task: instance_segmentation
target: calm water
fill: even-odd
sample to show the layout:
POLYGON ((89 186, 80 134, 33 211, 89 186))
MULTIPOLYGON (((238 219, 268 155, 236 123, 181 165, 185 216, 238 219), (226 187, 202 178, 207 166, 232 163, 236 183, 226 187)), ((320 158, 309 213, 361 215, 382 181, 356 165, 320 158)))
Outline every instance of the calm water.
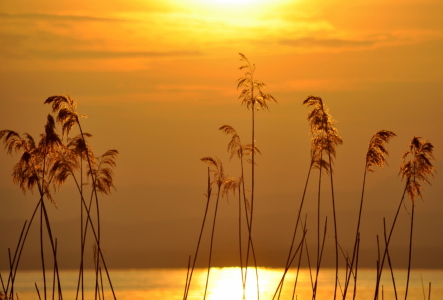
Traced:
MULTIPOLYGON (((117 299, 124 300, 136 300, 140 299, 159 300, 181 300, 183 296, 184 285, 186 277, 186 269, 137 269, 135 270, 112 270, 110 273, 117 299)), ((210 281, 206 300, 219 300, 223 299, 242 300, 242 294, 240 268, 212 268, 210 275, 210 281)), ((429 285, 431 281, 431 299, 438 300, 443 298, 443 270, 412 270, 408 299, 424 299, 423 290, 424 286, 427 300, 429 285)), ((40 272, 34 271, 22 271, 17 275, 15 287, 20 299, 38 300, 38 296, 33 283, 37 283, 41 292, 43 286, 40 272)), ((260 299, 266 300, 271 299, 282 276, 282 269, 264 269, 259 269, 259 287, 260 299)), ((357 300, 373 299, 375 279, 375 270, 369 269, 359 271, 359 279, 357 287, 357 300)), ((320 273, 317 299, 332 299, 334 284, 335 271, 330 269, 322 269, 320 273)), ((75 299, 78 271, 61 271, 61 279, 64 299, 75 299)), ((299 275, 295 299, 312 299, 311 281, 308 269, 303 269, 299 275)), ((202 299, 207 270, 199 269, 195 271, 188 299, 202 299)), ((257 293, 255 271, 251 268, 248 274, 247 299, 257 299, 257 293)), ((399 270, 395 272, 398 295, 400 300, 404 298, 406 270, 399 270)), ((93 293, 95 280, 92 271, 87 271, 85 285, 85 299, 93 299, 93 293)), ((281 298, 282 300, 291 299, 295 275, 295 271, 289 273, 281 298)), ((391 277, 387 272, 383 280, 384 290, 384 299, 394 299, 391 277)), ((106 299, 112 299, 109 287, 105 286, 106 299)), ((347 298, 352 300, 352 288, 347 298)), ((7 273, 3 271, 1 276, 5 279, 7 273)), ((48 299, 52 298, 48 293, 48 299)), ((340 279, 344 278, 343 273, 340 279)))

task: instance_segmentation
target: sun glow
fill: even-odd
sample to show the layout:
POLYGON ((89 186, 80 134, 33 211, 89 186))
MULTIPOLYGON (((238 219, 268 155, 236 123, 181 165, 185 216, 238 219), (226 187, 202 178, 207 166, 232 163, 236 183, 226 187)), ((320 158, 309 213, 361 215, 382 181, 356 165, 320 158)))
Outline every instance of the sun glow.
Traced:
MULTIPOLYGON (((229 11, 235 13, 236 10, 247 10, 251 12, 263 9, 268 6, 275 3, 283 0, 276 1, 264 0, 188 0, 186 2, 186 6, 191 8, 210 10, 216 10, 229 11)), ((178 5, 182 5, 178 2, 177 3, 178 5)))
POLYGON ((268 2, 265 0, 196 0, 196 2, 198 2, 202 4, 206 4, 220 6, 226 6, 224 5, 231 6, 253 5, 259 4, 264 2, 268 2))

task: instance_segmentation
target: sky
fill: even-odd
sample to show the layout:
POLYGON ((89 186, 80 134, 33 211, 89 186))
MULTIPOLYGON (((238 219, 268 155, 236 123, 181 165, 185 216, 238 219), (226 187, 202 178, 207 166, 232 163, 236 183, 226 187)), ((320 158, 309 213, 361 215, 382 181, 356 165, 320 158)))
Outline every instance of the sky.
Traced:
MULTIPOLYGON (((43 103, 49 96, 67 94, 78 101, 78 112, 89 117, 81 120, 84 131, 93 134, 90 143, 97 157, 109 149, 119 150, 114 181, 116 189, 110 196, 100 196, 103 242, 108 266, 116 268, 186 267, 189 255, 194 253, 206 202, 207 167, 199 158, 210 156, 221 159, 228 174, 235 177, 240 175, 237 159, 230 160, 226 148, 230 138, 217 129, 224 124, 233 125, 245 143, 251 143, 251 112, 238 100, 237 79, 243 75, 239 52, 256 65, 255 77, 267 85, 266 90, 279 102, 269 104, 269 111, 257 111, 255 141, 262 154, 257 157, 256 175, 254 237, 259 265, 280 266, 284 263, 309 166, 310 136, 306 117, 309 109, 301 103, 310 95, 321 97, 328 106, 344 143, 337 150, 334 173, 339 239, 346 250, 350 251, 356 226, 368 140, 380 129, 391 130, 398 135, 387 145, 389 166, 368 175, 362 224, 362 265, 375 268, 377 236, 383 238, 383 217, 391 224, 405 185, 398 176, 402 156, 414 135, 433 143, 437 173, 416 203, 413 267, 442 267, 443 193, 442 172, 443 142, 441 113, 443 109, 443 2, 435 0, 308 1, 302 0, 245 0, 241 1, 201 0, 178 1, 126 0, 93 1, 17 0, 0 3, 0 130, 7 129, 39 137, 51 108, 43 103)), ((7 249, 15 247, 24 221, 29 219, 38 200, 37 192, 24 194, 11 181, 12 167, 19 157, 0 153, 0 237, 0 269, 7 268, 7 249)), ((79 200, 72 179, 55 196, 57 207, 47 204, 59 245, 62 268, 77 267, 79 231, 79 200)), ((236 197, 220 200, 214 248, 214 264, 219 265, 238 265, 236 197)), ((393 238, 391 254, 397 267, 406 267, 410 211, 410 202, 400 210, 399 223, 393 238)), ((315 241, 317 173, 308 188, 306 211, 309 221, 308 240, 315 241)), ((35 223, 23 259, 24 268, 39 268, 38 227, 35 223)), ((322 214, 331 223, 330 188, 325 181, 322 214)), ((202 256, 208 254, 209 234, 206 230, 202 256)), ((332 249, 333 229, 329 224, 327 249, 332 249)), ((326 255, 324 265, 333 265, 333 258, 326 255)))

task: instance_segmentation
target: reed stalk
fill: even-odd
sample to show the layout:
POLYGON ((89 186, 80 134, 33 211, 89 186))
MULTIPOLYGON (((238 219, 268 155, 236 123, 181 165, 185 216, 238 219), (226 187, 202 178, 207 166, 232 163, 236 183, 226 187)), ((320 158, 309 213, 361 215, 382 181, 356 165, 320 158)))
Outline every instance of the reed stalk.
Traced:
MULTIPOLYGON (((308 98, 302 102, 309 107, 313 106, 312 109, 308 114, 308 119, 311 129, 313 149, 315 157, 318 157, 317 167, 319 171, 318 203, 317 248, 317 272, 319 272, 321 259, 320 246, 320 205, 321 177, 323 167, 329 176, 331 189, 332 208, 335 246, 335 271, 334 300, 335 300, 337 295, 338 275, 338 257, 339 253, 338 248, 338 238, 335 199, 333 176, 333 160, 336 156, 336 152, 335 147, 343 143, 342 138, 338 135, 338 131, 332 126, 335 122, 328 112, 328 108, 324 105, 323 101, 320 97, 308 96, 308 98), (329 158, 327 163, 323 158, 323 152, 329 158)), ((316 294, 314 291, 314 299, 316 294)), ((317 286, 315 283, 315 289, 317 286)), ((318 274, 316 276, 318 279, 318 274)))
MULTIPOLYGON (((114 188, 113 181, 113 173, 112 168, 115 167, 115 159, 118 153, 118 150, 109 150, 101 156, 101 160, 97 166, 91 155, 87 146, 83 149, 89 168, 87 173, 91 178, 92 184, 91 201, 93 196, 94 196, 96 207, 97 229, 94 235, 99 254, 105 268, 112 291, 113 289, 107 268, 102 254, 100 242, 101 231, 100 214, 97 191, 103 194, 109 194, 112 188, 114 188)), ((62 126, 62 133, 68 135, 74 125, 77 125, 80 132, 81 139, 83 140, 84 145, 87 145, 86 140, 87 134, 84 133, 79 119, 81 117, 87 117, 83 115, 79 116, 76 110, 78 103, 68 96, 51 96, 45 100, 44 104, 50 104, 52 107, 53 113, 57 113, 57 120, 62 126)), ((97 299, 99 290, 99 258, 95 264, 96 288, 95 299, 97 299)), ((88 215, 87 224, 89 220, 93 229, 91 217, 88 215)), ((85 228, 84 238, 85 239, 87 227, 86 225, 85 228)), ((81 194, 82 200, 83 202, 83 197, 81 194)), ((115 299, 115 295, 113 291, 114 297, 115 299)), ((88 214, 90 210, 88 209, 88 214)))
POLYGON ((202 223, 198 240, 191 269, 190 268, 189 279, 186 280, 185 289, 183 300, 186 300, 188 296, 190 287, 195 266, 198 255, 201 242, 202 236, 206 222, 207 215, 211 196, 212 194, 212 190, 210 178, 210 169, 208 166, 207 175, 207 187, 206 198, 207 198, 204 215, 202 223))
MULTIPOLYGON (((374 134, 369 142, 368 149, 366 155, 362 189, 360 201, 359 211, 356 231, 352 257, 351 262, 351 268, 354 268, 354 261, 355 263, 354 291, 354 298, 355 298, 357 290, 356 291, 358 268, 358 261, 355 260, 359 254, 359 247, 360 229, 362 214, 366 181, 367 174, 374 171, 373 167, 376 166, 382 169, 387 162, 385 156, 387 156, 389 153, 385 147, 385 143, 389 143, 390 139, 396 136, 395 132, 384 130, 380 130, 374 134)), ((350 273, 346 279, 344 292, 343 299, 346 299, 346 296, 350 280, 350 273)))
MULTIPOLYGON (((379 270, 377 276, 377 280, 374 299, 378 299, 379 282, 383 268, 383 264, 387 253, 390 240, 401 206, 403 203, 406 193, 411 200, 414 207, 415 203, 416 196, 422 197, 421 191, 423 188, 420 182, 430 184, 429 177, 434 177, 435 169, 431 162, 434 158, 433 153, 434 146, 430 142, 421 139, 421 137, 414 136, 409 144, 408 149, 402 156, 403 163, 400 167, 399 176, 400 174, 402 180, 406 179, 405 187, 404 189, 402 198, 392 225, 379 270), (412 159, 407 160, 410 156, 412 159)), ((411 262, 412 248, 412 240, 413 218, 411 218, 410 242, 409 249, 408 271, 405 297, 407 297, 409 282, 409 278, 411 262)))
MULTIPOLYGON (((246 281, 249 259, 249 255, 251 251, 253 225, 255 181, 255 148, 256 150, 255 141, 255 111, 261 109, 268 109, 267 102, 272 101, 277 102, 273 96, 264 92, 265 84, 262 82, 256 80, 254 76, 256 67, 247 58, 244 54, 239 53, 240 59, 244 64, 238 69, 245 70, 245 75, 237 80, 237 89, 242 89, 239 98, 251 112, 251 128, 252 148, 253 150, 251 154, 251 204, 248 231, 248 239, 246 255, 246 264, 245 283, 246 281)), ((258 275, 257 266, 256 269, 256 277, 258 275)), ((257 277, 257 283, 259 281, 257 277)), ((257 293, 257 294, 259 298, 259 293, 257 293)))
POLYGON ((214 214, 211 232, 210 245, 209 252, 208 269, 203 299, 206 299, 208 284, 209 283, 210 271, 212 260, 213 244, 215 233, 215 228, 218 210, 220 196, 222 195, 222 187, 223 189, 223 195, 226 194, 230 190, 236 191, 237 186, 234 178, 230 177, 225 174, 223 165, 219 158, 215 158, 209 157, 205 157, 200 160, 209 164, 210 168, 211 166, 210 172, 212 172, 214 180, 210 184, 214 183, 217 187, 217 196, 215 205, 214 214))

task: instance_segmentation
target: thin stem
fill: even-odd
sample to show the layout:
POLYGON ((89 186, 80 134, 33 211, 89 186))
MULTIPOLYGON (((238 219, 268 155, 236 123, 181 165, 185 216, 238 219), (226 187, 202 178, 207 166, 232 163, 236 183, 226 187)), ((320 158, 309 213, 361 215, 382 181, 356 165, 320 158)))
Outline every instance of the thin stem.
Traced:
POLYGON ((214 217, 212 227, 211 237, 209 254, 208 269, 205 287, 204 295, 203 300, 207 299, 206 298, 207 291, 209 279, 211 265, 212 259, 213 239, 214 241, 215 227, 217 214, 218 210, 218 206, 220 195, 221 183, 219 183, 218 186, 218 190, 216 202, 215 206, 214 217))
MULTIPOLYGON (((352 257, 351 264, 351 268, 353 268, 355 258, 358 257, 359 251, 359 244, 358 240, 360 236, 360 228, 362 212, 364 197, 366 179, 367 171, 367 164, 365 164, 364 174, 363 179, 363 183, 361 197, 359 211, 357 226, 354 244, 353 256, 352 257)), ((346 296, 350 280, 350 274, 352 273, 349 273, 347 278, 345 284, 343 299, 346 299, 346 296)), ((355 300, 356 289, 355 287, 357 283, 357 275, 355 276, 354 291, 354 298, 355 300)), ((358 268, 358 263, 356 262, 355 267, 356 272, 358 268)))
POLYGON ((378 300, 379 287, 385 259, 387 254, 388 248, 391 238, 401 207, 403 203, 406 192, 406 188, 405 186, 401 200, 398 206, 396 214, 394 218, 393 224, 392 224, 388 238, 382 260, 381 259, 381 263, 379 259, 380 264, 377 270, 376 286, 375 289, 374 300, 378 300))
MULTIPOLYGON (((319 272, 320 271, 321 255, 321 249, 320 251, 321 243, 320 241, 321 237, 320 228, 321 221, 320 217, 321 197, 321 190, 322 170, 322 166, 320 163, 319 176, 318 186, 317 203, 317 261, 316 272, 314 288, 313 299, 315 299, 316 295, 317 284, 319 272)), ((322 159, 323 153, 321 153, 320 156, 320 162, 322 159)))
MULTIPOLYGON (((357 285, 358 267, 359 255, 359 251, 357 251, 355 261, 356 265, 354 279, 354 285, 353 296, 353 300, 355 300, 357 292, 357 285)), ((358 235, 357 244, 358 242, 357 249, 359 249, 360 245, 360 232, 358 235)))
POLYGON ((325 222, 323 239, 321 248, 320 253, 319 262, 317 266, 316 275, 315 281, 313 289, 313 299, 316 299, 317 288, 318 282, 318 278, 319 270, 321 262, 323 252, 326 238, 327 224, 327 218, 326 216, 325 222))
MULTIPOLYGON (((389 251, 388 249, 387 254, 388 262, 390 269, 391 276, 393 284, 394 291, 395 297, 395 299, 398 299, 398 297, 397 293, 395 280, 394 273, 390 257, 389 251)), ((387 243, 386 236, 386 229, 385 218, 383 218, 384 228, 384 235, 385 247, 387 243)))
POLYGON ((198 254, 202 236, 204 228, 206 221, 209 204, 210 203, 211 191, 212 191, 210 181, 210 169, 208 166, 208 172, 207 179, 208 177, 207 194, 207 200, 204 215, 198 240, 196 249, 192 266, 189 278, 185 287, 185 291, 183 299, 186 300, 188 296, 189 291, 194 270, 198 254))
MULTIPOLYGON (((328 151, 328 155, 330 172, 331 196, 332 197, 333 219, 334 223, 335 243, 335 250, 336 274, 335 284, 334 291, 334 300, 336 299, 337 293, 337 286, 339 278, 338 277, 338 258, 339 254, 338 249, 338 238, 337 223, 336 214, 335 201, 335 197, 333 179, 333 169, 332 164, 331 153, 332 152, 328 151)), ((330 143, 329 139, 329 135, 327 134, 328 145, 330 143)), ((326 128, 327 130, 327 125, 326 128)))
MULTIPOLYGON (((303 244, 300 250, 300 253, 297 268, 296 274, 296 278, 294 284, 292 299, 293 300, 294 298, 297 286, 299 273, 301 264, 301 261, 303 253, 303 245, 305 245, 306 237, 304 238, 303 244)), ((305 217, 305 222, 303 228, 304 231, 306 231, 306 219, 305 217)))
POLYGON ((44 297, 45 300, 46 300, 46 281, 45 262, 44 254, 43 239, 43 210, 42 208, 44 204, 42 200, 42 202, 40 208, 40 251, 42 268, 43 278, 44 291, 43 289, 44 297))
POLYGON ((244 290, 245 285, 245 281, 243 268, 243 264, 242 243, 242 209, 241 188, 239 184, 238 189, 239 194, 238 197, 238 228, 239 248, 240 268, 241 275, 242 281, 242 287, 243 299, 245 299, 245 288, 244 290))
POLYGON ((288 255, 286 263, 285 271, 284 271, 282 280, 283 282, 280 287, 282 290, 283 286, 284 280, 287 273, 287 270, 291 267, 290 260, 292 253, 294 244, 299 222, 300 222, 300 217, 303 207, 306 193, 308 184, 309 183, 310 175, 312 168, 313 162, 311 159, 311 162, 305 184, 301 201, 296 220, 292 237, 291 244, 288 255))
POLYGON ((415 204, 416 203, 412 202, 412 209, 411 220, 410 235, 409 252, 408 267, 407 276, 406 287, 405 296, 405 300, 407 299, 409 285, 410 273, 411 266, 412 250, 412 246, 413 230, 414 220, 415 204))

